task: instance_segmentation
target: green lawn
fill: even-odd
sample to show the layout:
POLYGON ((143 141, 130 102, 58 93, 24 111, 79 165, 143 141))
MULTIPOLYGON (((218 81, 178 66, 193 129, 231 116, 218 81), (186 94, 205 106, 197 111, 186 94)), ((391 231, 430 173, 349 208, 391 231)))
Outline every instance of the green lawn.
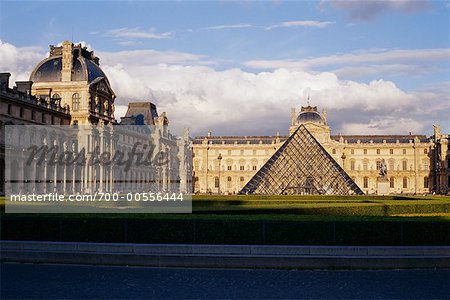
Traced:
MULTIPOLYGON (((233 195, 229 196, 221 195, 194 195, 192 200, 193 214, 99 214, 93 213, 89 214, 57 214, 63 218, 124 218, 128 219, 131 217, 141 219, 187 219, 248 220, 351 220, 401 220, 406 217, 410 220, 450 220, 450 197, 442 196, 302 196, 298 195, 290 196, 233 195)), ((7 214, 11 217, 54 217, 54 214, 7 214)), ((0 198, 1 216, 4 216, 4 197, 0 198)))
POLYGON ((153 243, 273 244, 304 245, 450 245, 450 197, 362 196, 345 197, 333 196, 193 196, 193 214, 128 214, 124 213, 108 214, 91 213, 77 214, 5 214, 3 208, 0 215, 1 239, 23 240, 153 243))

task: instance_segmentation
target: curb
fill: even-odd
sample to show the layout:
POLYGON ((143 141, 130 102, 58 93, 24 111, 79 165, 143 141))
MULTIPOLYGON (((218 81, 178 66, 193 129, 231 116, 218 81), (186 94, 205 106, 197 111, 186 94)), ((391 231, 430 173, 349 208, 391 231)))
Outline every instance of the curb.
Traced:
POLYGON ((419 268, 450 268, 450 246, 414 246, 410 247, 370 246, 269 246, 245 245, 148 244, 96 243, 19 241, 1 241, 1 262, 51 263, 102 265, 122 265, 164 267, 221 268, 284 268, 307 269, 396 269, 419 268))

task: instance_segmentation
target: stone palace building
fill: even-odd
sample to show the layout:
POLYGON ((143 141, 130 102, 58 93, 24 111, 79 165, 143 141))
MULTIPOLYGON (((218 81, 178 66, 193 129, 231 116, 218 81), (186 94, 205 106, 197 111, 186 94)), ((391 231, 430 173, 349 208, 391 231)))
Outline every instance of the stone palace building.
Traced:
POLYGON ((168 126, 169 122, 165 113, 158 115, 156 106, 150 102, 129 103, 128 111, 121 121, 117 122, 114 115, 115 94, 93 51, 89 51, 84 47, 65 40, 61 46, 50 46, 49 57, 38 63, 32 72, 29 81, 16 82, 16 87, 10 88, 9 73, 0 73, 0 120, 1 134, 0 181, 4 184, 5 178, 14 184, 1 185, 0 193, 32 192, 47 193, 53 192, 64 193, 91 193, 97 191, 147 191, 151 188, 160 191, 178 191, 189 192, 192 186, 190 143, 188 130, 180 138, 171 134, 168 126), (148 165, 134 165, 129 170, 123 166, 98 164, 90 166, 39 164, 36 159, 30 164, 25 165, 19 158, 21 147, 31 145, 51 147, 56 146, 62 151, 73 150, 75 154, 83 149, 88 153, 87 161, 97 152, 123 153, 125 158, 132 157, 133 147, 142 152, 152 148, 152 155, 161 154, 164 158, 164 163, 148 165), (67 125, 65 127, 39 125, 67 125), (30 125, 23 127, 6 125, 30 125))
MULTIPOLYGON (((434 129, 434 135, 430 137, 422 135, 331 135, 331 130, 327 122, 326 112, 321 114, 316 108, 309 105, 302 108, 297 116, 296 110, 292 108, 290 134, 291 136, 299 126, 304 126, 336 162, 358 186, 365 193, 372 194, 377 193, 377 183, 383 158, 387 168, 387 179, 389 183, 389 193, 396 194, 406 193, 411 194, 419 194, 434 193, 445 194, 449 193, 450 179, 450 162, 449 135, 441 132, 440 126, 436 125, 434 129)), ((195 137, 193 148, 194 186, 194 193, 223 193, 232 194, 240 192, 243 188, 278 150, 290 136, 282 136, 278 133, 274 136, 214 136, 210 133, 206 136, 195 137)))

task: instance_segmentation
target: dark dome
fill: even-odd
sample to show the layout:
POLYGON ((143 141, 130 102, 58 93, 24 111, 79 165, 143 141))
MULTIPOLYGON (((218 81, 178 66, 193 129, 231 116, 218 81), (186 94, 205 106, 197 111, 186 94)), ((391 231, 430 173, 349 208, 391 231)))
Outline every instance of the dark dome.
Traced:
MULTIPOLYGON (((31 74, 30 81, 37 82, 57 82, 61 81, 62 61, 62 56, 52 56, 39 63, 35 69, 31 74)), ((98 65, 93 61, 82 56, 74 57, 71 77, 71 81, 88 81, 89 83, 93 81, 97 78, 102 77, 108 81, 107 77, 98 65)))
POLYGON ((62 59, 61 57, 57 57, 49 59, 43 61, 38 68, 34 71, 30 77, 30 81, 37 82, 48 82, 61 81, 62 59))
POLYGON ((313 109, 308 109, 304 110, 298 115, 297 120, 300 123, 312 122, 317 123, 324 123, 324 121, 320 114, 315 110, 313 109))

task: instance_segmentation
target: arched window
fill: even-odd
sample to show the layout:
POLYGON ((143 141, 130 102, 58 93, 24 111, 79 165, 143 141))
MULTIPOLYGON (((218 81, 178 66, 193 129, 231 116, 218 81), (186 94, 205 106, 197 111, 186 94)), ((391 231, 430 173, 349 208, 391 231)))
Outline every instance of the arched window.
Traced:
POLYGON ((72 109, 73 111, 77 111, 79 110, 80 102, 80 97, 78 93, 74 93, 72 96, 72 109))
POLYGON ((407 177, 403 177, 403 187, 405 190, 408 186, 408 181, 407 177))
POLYGON ((394 177, 390 177, 390 188, 395 188, 395 181, 394 177))
POLYGON ((228 178, 227 176, 227 188, 231 188, 232 180, 233 179, 229 176, 228 178))
POLYGON ((424 188, 429 188, 429 181, 428 177, 424 177, 424 188))

